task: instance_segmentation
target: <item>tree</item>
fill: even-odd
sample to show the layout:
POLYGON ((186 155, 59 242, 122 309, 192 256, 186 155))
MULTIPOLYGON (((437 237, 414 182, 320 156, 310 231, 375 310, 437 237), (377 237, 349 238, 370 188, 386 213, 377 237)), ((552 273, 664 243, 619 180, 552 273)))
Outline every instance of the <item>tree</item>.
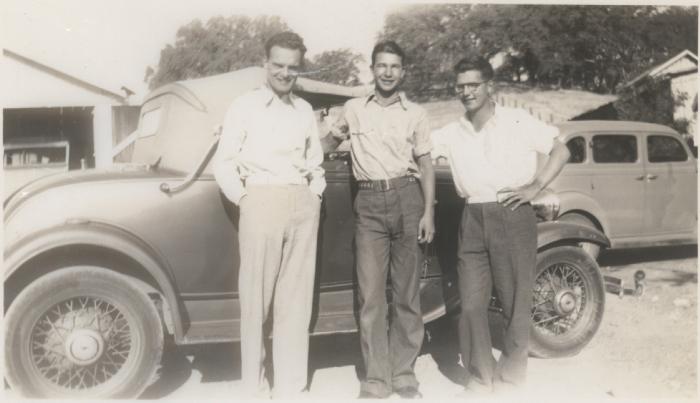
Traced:
POLYGON ((461 57, 475 53, 490 58, 504 60, 497 70, 497 79, 504 81, 525 81, 532 85, 543 85, 564 88, 580 88, 603 93, 615 92, 617 87, 651 66, 660 63, 684 49, 697 49, 698 7, 657 7, 653 6, 561 5, 450 4, 446 5, 412 5, 401 8, 386 17, 382 37, 398 40, 408 54, 408 75, 404 88, 416 98, 449 93, 452 65, 461 57))
POLYGON ((335 50, 325 51, 313 57, 311 61, 306 60, 306 69, 309 78, 316 80, 343 85, 354 86, 361 84, 359 77, 360 70, 357 65, 365 59, 358 53, 352 52, 349 48, 335 50))
POLYGON ((156 69, 148 68, 146 72, 146 80, 153 89, 169 82, 223 73, 238 69, 262 64, 265 57, 264 42, 275 33, 289 29, 286 23, 276 16, 260 16, 253 18, 237 15, 228 17, 212 17, 205 25, 197 19, 177 30, 175 45, 168 44, 161 52, 159 63, 156 69))
POLYGON ((629 86, 622 89, 619 94, 619 99, 615 103, 615 108, 618 112, 620 119, 625 120, 641 121, 669 125, 673 124, 673 112, 677 102, 674 98, 671 89, 670 80, 649 78, 645 82, 643 86, 629 86))

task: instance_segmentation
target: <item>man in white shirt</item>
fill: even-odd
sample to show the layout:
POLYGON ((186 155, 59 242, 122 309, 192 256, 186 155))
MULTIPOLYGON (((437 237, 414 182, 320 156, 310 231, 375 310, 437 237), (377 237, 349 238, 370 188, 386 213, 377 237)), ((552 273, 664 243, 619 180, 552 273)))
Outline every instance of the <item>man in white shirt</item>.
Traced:
POLYGON ((499 106, 493 100, 493 69, 487 60, 478 57, 462 59, 455 67, 456 91, 466 110, 464 117, 433 133, 433 157, 448 157, 457 191, 466 201, 459 229, 458 268, 461 311, 458 328, 462 362, 469 375, 466 384, 467 391, 490 392, 495 388, 507 389, 524 382, 526 373, 533 279, 536 260, 536 219, 530 201, 556 177, 570 156, 567 147, 557 139, 559 132, 557 128, 539 121, 523 110, 499 106), (492 288, 500 301, 506 321, 503 352, 497 363, 493 356, 487 312, 492 288), (537 153, 548 154, 549 158, 543 168, 537 171, 537 153))
POLYGON ((215 178, 228 199, 239 206, 240 214, 238 243, 240 250, 239 284, 242 384, 249 394, 260 397, 267 393, 263 362, 265 356, 263 326, 272 307, 273 319, 274 397, 289 397, 301 393, 307 386, 308 332, 312 308, 317 236, 322 191, 326 185, 321 165, 323 158, 314 114, 311 105, 291 92, 301 67, 306 49, 300 36, 290 31, 273 35, 266 43, 266 85, 235 98, 226 115, 221 140, 214 161, 215 178))

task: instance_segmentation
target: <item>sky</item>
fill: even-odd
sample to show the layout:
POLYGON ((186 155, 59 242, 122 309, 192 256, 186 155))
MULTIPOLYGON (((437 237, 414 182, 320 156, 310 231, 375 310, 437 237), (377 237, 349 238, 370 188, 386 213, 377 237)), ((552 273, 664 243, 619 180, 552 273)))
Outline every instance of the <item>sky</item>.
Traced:
MULTIPOLYGON (((143 79, 148 66, 157 67, 160 49, 175 42, 176 29, 196 19, 206 22, 210 17, 242 14, 251 16, 263 14, 281 16, 293 30, 304 37, 310 56, 329 49, 349 48, 361 54, 368 60, 377 35, 382 28, 385 15, 400 4, 391 0, 195 0, 182 1, 168 0, 0 0, 2 7, 0 24, 2 47, 119 94, 122 85, 136 92, 132 100, 138 102, 148 91, 143 79)), ((617 0, 617 4, 633 4, 637 0, 617 0)), ((369 81, 369 71, 365 65, 363 79, 369 81)), ((687 0, 676 0, 669 4, 688 4, 687 0)), ((655 4, 670 3, 665 0, 655 0, 655 4)), ((611 4, 601 0, 587 3, 611 4)), ((543 0, 528 1, 542 4, 543 0)), ((518 0, 502 0, 511 3, 518 0)))
POLYGON ((364 55, 367 61, 378 32, 381 30, 386 10, 391 7, 390 3, 365 0, 339 1, 306 0, 286 1, 262 0, 207 0, 187 1, 153 0, 2 0, 2 47, 99 86, 118 93, 121 86, 126 86, 136 92, 136 98, 142 97, 148 90, 143 80, 147 66, 157 67, 161 48, 174 43, 177 29, 195 19, 205 22, 211 17, 241 14, 252 16, 262 14, 277 15, 304 38, 310 57, 325 50, 348 47, 364 55))

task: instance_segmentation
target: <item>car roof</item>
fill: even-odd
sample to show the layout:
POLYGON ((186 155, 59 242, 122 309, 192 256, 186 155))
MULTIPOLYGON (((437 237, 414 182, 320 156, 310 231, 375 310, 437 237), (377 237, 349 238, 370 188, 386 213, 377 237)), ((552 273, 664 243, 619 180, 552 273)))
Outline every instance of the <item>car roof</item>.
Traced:
MULTIPOLYGON (((205 111, 208 105, 229 105, 233 98, 251 89, 263 85, 265 80, 265 69, 261 67, 249 67, 243 69, 221 74, 200 78, 179 81, 167 84, 151 92, 144 100, 144 104, 153 99, 168 93, 174 94, 199 109, 205 111)), ((315 107, 330 104, 340 104, 350 98, 366 95, 367 88, 363 87, 350 87, 313 80, 305 77, 299 77, 295 83, 294 92, 308 101, 315 107)))
POLYGON ((607 132, 611 131, 622 132, 659 132, 671 134, 678 134, 671 128, 660 124, 632 121, 602 120, 582 120, 578 121, 568 121, 555 124, 559 128, 564 135, 578 132, 597 131, 602 131, 607 132))

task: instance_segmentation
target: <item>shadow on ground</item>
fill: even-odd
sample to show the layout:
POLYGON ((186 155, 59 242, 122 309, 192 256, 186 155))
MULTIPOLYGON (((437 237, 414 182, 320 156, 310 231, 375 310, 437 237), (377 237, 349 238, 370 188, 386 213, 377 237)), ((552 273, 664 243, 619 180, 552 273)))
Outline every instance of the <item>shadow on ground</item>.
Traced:
POLYGON ((611 274, 616 277, 623 278, 629 284, 633 284, 634 272, 641 269, 645 274, 645 283, 650 284, 666 284, 676 288, 689 284, 697 284, 698 279, 697 268, 682 261, 697 258, 697 245, 684 245, 682 246, 674 246, 605 251, 599 258, 599 264, 604 274, 611 274))
POLYGON ((364 378, 364 366, 360 347, 359 334, 355 333, 344 333, 329 335, 314 336, 310 338, 309 365, 309 383, 311 384, 314 372, 321 369, 353 365, 358 379, 364 378))
MULTIPOLYGON (((223 343, 197 346, 175 346, 171 344, 166 347, 163 356, 161 374, 158 380, 141 395, 141 399, 157 399, 166 397, 182 387, 193 375, 194 369, 201 374, 201 383, 235 381, 240 380, 240 343, 223 343)), ((314 336, 310 338, 309 365, 309 383, 312 383, 315 371, 334 367, 353 366, 358 380, 364 378, 364 367, 358 333, 341 333, 341 334, 314 336)), ((426 337, 420 354, 430 354, 437 364, 440 372, 446 377, 456 383, 462 383, 464 376, 464 370, 459 363, 456 323, 454 316, 447 316, 426 325, 426 337)), ((269 364, 266 369, 271 373, 269 364)))
MULTIPOLYGON (((222 343, 197 346, 176 346, 171 344, 166 347, 163 354, 162 365, 159 379, 141 395, 141 399, 157 399, 165 397, 182 387, 193 375, 193 369, 201 374, 201 383, 237 381, 241 379, 240 360, 240 343, 222 343)), ((363 375, 362 357, 357 333, 349 333, 311 337, 310 341, 309 370, 309 381, 311 382, 314 372, 318 369, 354 365, 358 379, 363 375)), ((269 359, 266 366, 266 373, 273 374, 269 359)), ((270 340, 268 340, 267 347, 268 355, 272 351, 270 340)))
POLYGON ((697 257, 698 248, 697 245, 679 245, 677 246, 651 247, 645 248, 614 250, 606 250, 602 252, 598 260, 600 266, 611 266, 609 270, 614 271, 619 266, 623 266, 631 264, 647 262, 652 262, 668 260, 683 259, 697 257))
POLYGON ((197 370, 201 375, 201 383, 231 381, 240 379, 240 343, 224 343, 196 346, 177 346, 170 344, 164 348, 160 378, 141 395, 141 399, 155 399, 164 397, 172 393, 183 385, 192 375, 192 370, 197 370))
POLYGON ((460 363, 457 324, 457 315, 446 315, 426 325, 426 335, 421 354, 429 353, 437 365, 440 373, 454 383, 464 385, 467 373, 460 363))

